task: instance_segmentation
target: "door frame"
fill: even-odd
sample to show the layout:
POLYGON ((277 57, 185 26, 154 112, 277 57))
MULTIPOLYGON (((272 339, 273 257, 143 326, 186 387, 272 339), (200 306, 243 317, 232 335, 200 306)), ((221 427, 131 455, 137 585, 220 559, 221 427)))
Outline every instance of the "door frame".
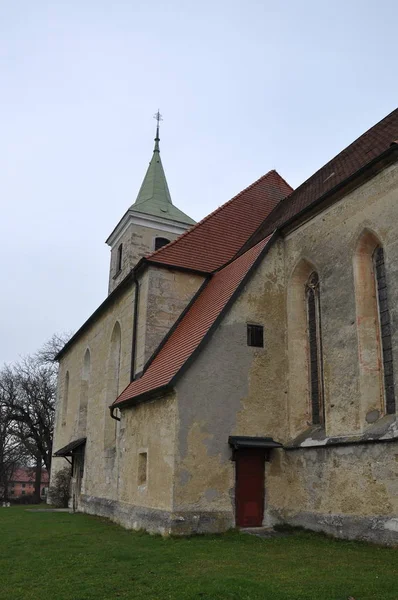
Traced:
POLYGON ((234 497, 235 527, 260 527, 263 525, 265 513, 266 496, 265 485, 265 464, 268 459, 269 461, 269 453, 263 448, 242 448, 233 451, 233 460, 235 463, 235 480, 234 497), (261 506, 262 513, 261 524, 252 526, 238 525, 238 517, 239 513, 238 508, 238 496, 237 492, 238 488, 239 466, 238 468, 239 458, 244 456, 254 456, 262 458, 263 470, 262 476, 263 478, 261 506))

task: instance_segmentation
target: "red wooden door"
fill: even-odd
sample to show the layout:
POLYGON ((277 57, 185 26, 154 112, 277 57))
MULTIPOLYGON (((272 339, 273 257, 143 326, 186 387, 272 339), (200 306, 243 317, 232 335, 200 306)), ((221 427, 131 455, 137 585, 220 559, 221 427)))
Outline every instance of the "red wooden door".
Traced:
POLYGON ((258 527, 262 526, 264 506, 264 453, 253 450, 238 450, 236 453, 236 485, 235 489, 236 509, 236 525, 242 527, 258 527))

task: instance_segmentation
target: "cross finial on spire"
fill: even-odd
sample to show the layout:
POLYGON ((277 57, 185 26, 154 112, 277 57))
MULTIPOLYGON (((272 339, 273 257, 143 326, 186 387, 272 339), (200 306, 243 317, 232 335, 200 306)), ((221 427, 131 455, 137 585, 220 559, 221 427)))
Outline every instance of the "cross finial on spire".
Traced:
POLYGON ((157 122, 156 134, 155 141, 155 146, 154 151, 160 152, 159 151, 159 139, 160 141, 159 134, 159 129, 160 121, 163 120, 162 116, 160 113, 159 108, 158 110, 154 116, 157 122))

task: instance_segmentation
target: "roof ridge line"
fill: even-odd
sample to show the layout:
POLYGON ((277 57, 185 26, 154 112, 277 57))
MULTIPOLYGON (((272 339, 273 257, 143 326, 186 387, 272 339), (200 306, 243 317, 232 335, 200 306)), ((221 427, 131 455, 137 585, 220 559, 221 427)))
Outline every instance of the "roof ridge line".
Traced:
MULTIPOLYGON (((143 392, 134 397, 127 398, 118 402, 118 399, 135 381, 130 382, 109 407, 111 412, 116 408, 127 405, 132 401, 140 399, 144 397, 168 388, 172 389, 176 381, 189 366, 192 361, 201 350, 215 329, 226 313, 233 304, 236 298, 250 278, 255 268, 269 250, 277 236, 273 234, 260 241, 256 246, 263 243, 264 247, 259 252, 257 256, 242 277, 209 327, 204 333, 197 345, 187 357, 167 383, 143 392)), ((211 279, 210 279, 197 296, 194 301, 190 303, 190 307, 183 316, 178 319, 178 323, 173 332, 173 334, 178 327, 198 300, 207 286, 211 279)), ((247 252, 252 251, 255 246, 247 250, 247 252)), ((243 255, 235 258, 236 260, 241 259, 243 255)), ((169 336, 167 341, 169 341, 172 336, 169 336)), ((227 268, 227 265, 222 268, 227 268)))
POLYGON ((174 240, 168 244, 157 250, 145 256, 145 259, 149 260, 155 255, 160 252, 165 248, 169 248, 177 242, 186 236, 195 229, 202 225, 205 221, 206 222, 215 215, 219 213, 224 207, 230 204, 238 198, 256 185, 261 181, 268 177, 274 173, 278 175, 287 185, 293 192, 294 190, 280 175, 275 169, 271 169, 251 184, 242 190, 240 192, 207 215, 201 220, 184 232, 174 240))
POLYGON ((245 255, 249 251, 254 248, 268 238, 267 244, 276 237, 279 231, 276 227, 272 232, 266 235, 257 242, 248 248, 244 249, 246 245, 250 239, 242 245, 240 249, 236 252, 234 256, 226 262, 211 272, 211 275, 215 275, 227 267, 232 263, 245 255))
POLYGON ((290 197, 293 193, 298 191, 313 178, 322 170, 328 167, 328 165, 349 150, 353 145, 357 143, 359 139, 365 136, 370 133, 373 129, 379 125, 384 121, 391 117, 392 114, 398 111, 398 108, 393 110, 379 121, 370 127, 347 146, 344 148, 323 165, 320 167, 298 186, 297 188, 293 189, 292 194, 283 199, 283 201, 290 197))

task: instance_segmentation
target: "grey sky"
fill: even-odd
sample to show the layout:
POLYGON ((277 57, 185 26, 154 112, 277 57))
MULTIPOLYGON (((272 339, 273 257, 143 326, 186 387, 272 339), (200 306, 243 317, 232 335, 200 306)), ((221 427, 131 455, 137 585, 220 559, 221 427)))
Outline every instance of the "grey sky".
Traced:
POLYGON ((0 223, 2 291, 0 301, 0 363, 34 351, 54 332, 77 329, 107 295, 109 249, 103 242, 136 196, 152 152, 155 123, 151 117, 158 107, 164 116, 161 133, 162 158, 174 203, 197 221, 273 167, 295 187, 340 150, 397 106, 398 94, 396 39, 398 7, 395 1, 358 0, 261 2, 221 0, 184 1, 58 0, 4 0, 0 4, 0 146, 2 218, 0 223))

